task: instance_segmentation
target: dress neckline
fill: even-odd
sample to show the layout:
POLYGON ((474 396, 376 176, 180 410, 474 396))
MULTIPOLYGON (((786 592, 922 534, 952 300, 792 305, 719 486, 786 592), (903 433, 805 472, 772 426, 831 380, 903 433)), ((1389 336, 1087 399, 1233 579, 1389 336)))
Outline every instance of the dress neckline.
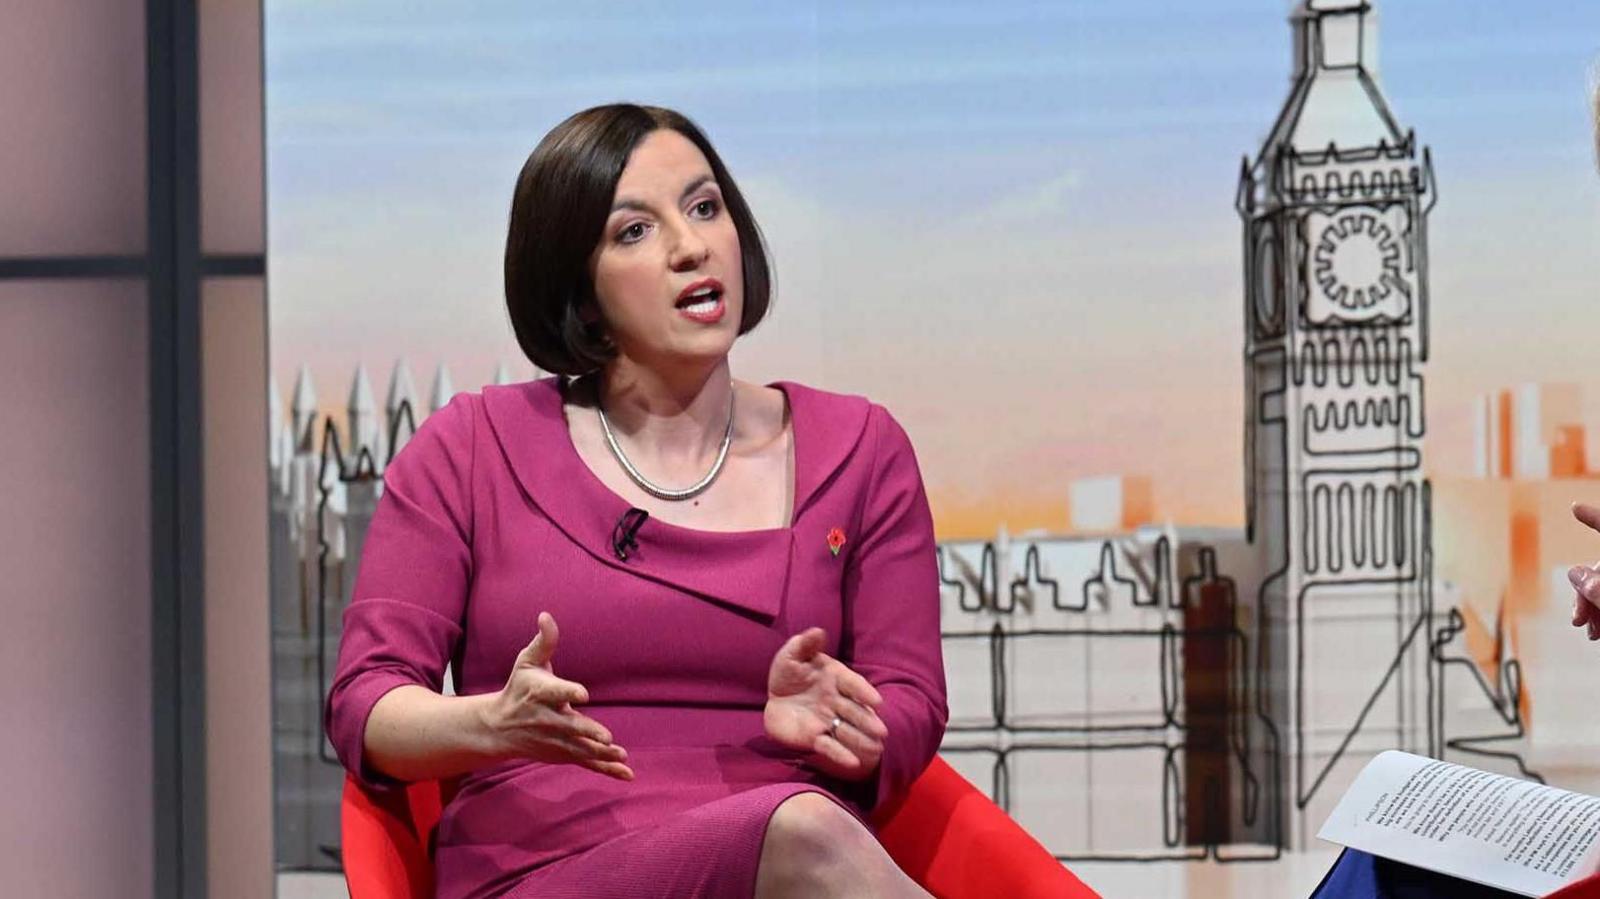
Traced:
MULTIPOLYGON (((802 464, 799 415, 790 390, 791 382, 773 381, 762 386, 778 389, 784 396, 785 414, 789 422, 793 474, 785 473, 789 513, 789 520, 781 526, 768 528, 723 530, 696 528, 674 524, 653 516, 648 520, 661 527, 697 536, 730 535, 760 535, 785 534, 792 531, 799 514, 798 491, 802 464)), ((561 429, 565 435, 561 450, 575 467, 582 470, 590 487, 609 496, 617 503, 633 508, 632 503, 607 485, 582 456, 573 440, 566 414, 566 400, 568 385, 558 381, 558 389, 562 402, 558 409, 561 429)))
POLYGON ((819 520, 807 515, 810 504, 865 441, 871 405, 864 397, 831 393, 784 380, 769 385, 785 391, 795 440, 793 494, 790 523, 780 528, 737 531, 699 530, 647 518, 632 533, 634 539, 624 559, 618 557, 614 542, 617 526, 633 505, 607 487, 579 456, 566 423, 557 376, 482 389, 482 404, 489 433, 527 502, 597 562, 769 618, 781 610, 788 571, 797 544, 824 546, 828 529, 844 522, 819 520))

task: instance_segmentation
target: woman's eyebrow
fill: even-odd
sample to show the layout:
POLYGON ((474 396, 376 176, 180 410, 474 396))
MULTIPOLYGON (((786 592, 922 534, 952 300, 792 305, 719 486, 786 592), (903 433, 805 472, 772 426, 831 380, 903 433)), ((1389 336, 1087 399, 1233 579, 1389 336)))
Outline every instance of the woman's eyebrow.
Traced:
POLYGON ((703 173, 689 182, 680 194, 679 201, 681 202, 701 186, 714 180, 712 173, 703 173))
MULTIPOLYGON (((713 174, 705 173, 691 180, 680 193, 679 203, 701 186, 713 180, 713 174)), ((612 208, 612 212, 624 209, 629 209, 646 212, 651 211, 649 206, 642 201, 629 198, 624 198, 617 201, 612 208)))

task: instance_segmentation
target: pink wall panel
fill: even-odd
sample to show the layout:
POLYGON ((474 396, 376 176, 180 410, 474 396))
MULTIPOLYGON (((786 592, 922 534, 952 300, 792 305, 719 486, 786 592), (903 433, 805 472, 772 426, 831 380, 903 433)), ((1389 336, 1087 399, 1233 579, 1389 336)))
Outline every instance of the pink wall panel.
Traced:
POLYGON ((149 455, 145 286, 140 280, 60 282, 0 282, 0 594, 0 706, 7 724, 0 754, 0 896, 149 896, 152 884, 152 733, 151 728, 149 455))
POLYGON ((146 104, 144 3, 121 0, 74 0, 68 3, 6 4, 0 34, 0 120, 6 136, 0 148, 0 256, 143 253, 146 243, 146 104))

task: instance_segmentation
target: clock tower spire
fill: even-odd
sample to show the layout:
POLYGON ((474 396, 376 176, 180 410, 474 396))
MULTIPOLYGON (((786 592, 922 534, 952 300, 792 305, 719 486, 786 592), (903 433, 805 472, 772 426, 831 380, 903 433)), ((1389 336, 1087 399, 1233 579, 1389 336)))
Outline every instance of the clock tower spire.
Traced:
POLYGON ((1427 652, 1431 629, 1429 492, 1421 470, 1424 417, 1423 372, 1428 355, 1426 217, 1437 196, 1428 152, 1397 124, 1377 82, 1376 10, 1364 0, 1302 0, 1290 13, 1295 68, 1289 97, 1256 157, 1244 159, 1236 200, 1244 242, 1247 529, 1266 575, 1256 598, 1259 669, 1268 713, 1285 740, 1283 808, 1289 839, 1301 846, 1354 774, 1373 753, 1392 747, 1428 752, 1427 652))

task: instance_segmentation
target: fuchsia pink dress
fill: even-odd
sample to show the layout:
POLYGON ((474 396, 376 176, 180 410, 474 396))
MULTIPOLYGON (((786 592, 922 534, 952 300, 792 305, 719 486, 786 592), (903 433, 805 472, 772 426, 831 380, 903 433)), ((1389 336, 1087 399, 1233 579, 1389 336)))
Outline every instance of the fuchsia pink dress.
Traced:
POLYGON ((861 813, 909 784, 932 758, 942 737, 947 711, 939 639, 938 584, 931 516, 911 443, 888 411, 863 399, 778 381, 788 400, 794 434, 795 490, 791 527, 713 533, 646 519, 624 561, 613 552, 614 530, 630 504, 603 485, 576 452, 565 424, 560 380, 549 378, 461 395, 428 419, 392 463, 367 537, 327 708, 327 732, 345 767, 374 788, 395 783, 362 763, 362 737, 370 709, 387 690, 408 683, 439 690, 447 661, 461 695, 500 690, 518 653, 537 632, 537 614, 549 610, 562 630, 554 671, 590 690, 587 713, 608 727, 627 750, 637 780, 627 784, 575 766, 513 761, 470 773, 442 814, 435 857, 440 899, 464 897, 749 896, 766 827, 774 808, 795 793, 818 790, 861 813), (769 661, 786 638, 813 625, 827 629, 830 652, 870 680, 885 697, 880 715, 890 730, 880 768, 873 780, 855 785, 832 781, 765 737, 762 718, 769 661), (836 556, 827 537, 837 527, 846 539, 836 556))

